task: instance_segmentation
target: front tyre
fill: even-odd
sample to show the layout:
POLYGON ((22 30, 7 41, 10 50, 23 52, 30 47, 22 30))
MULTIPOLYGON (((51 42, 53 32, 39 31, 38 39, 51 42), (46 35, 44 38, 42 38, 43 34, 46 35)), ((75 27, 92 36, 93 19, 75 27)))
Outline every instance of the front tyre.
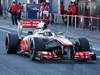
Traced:
POLYGON ((89 41, 85 38, 79 38, 78 41, 75 46, 77 46, 75 48, 76 50, 75 51, 83 52, 84 51, 90 51, 90 46, 89 41))
POLYGON ((35 59, 35 49, 34 51, 33 49, 32 54, 30 54, 30 58, 33 62, 35 59))
POLYGON ((32 61, 36 60, 36 58, 41 59, 38 55, 38 51, 43 50, 44 50, 44 44, 43 39, 35 37, 34 39, 34 43, 30 43, 32 44, 31 49, 32 49, 32 53, 31 53, 30 57, 32 61))
MULTIPOLYGON (((90 51, 90 46, 89 41, 85 38, 79 38, 79 40, 76 44, 76 50, 74 51, 79 52, 90 51)), ((86 58, 84 59, 79 59, 77 60, 81 62, 85 62, 89 59, 86 58)))

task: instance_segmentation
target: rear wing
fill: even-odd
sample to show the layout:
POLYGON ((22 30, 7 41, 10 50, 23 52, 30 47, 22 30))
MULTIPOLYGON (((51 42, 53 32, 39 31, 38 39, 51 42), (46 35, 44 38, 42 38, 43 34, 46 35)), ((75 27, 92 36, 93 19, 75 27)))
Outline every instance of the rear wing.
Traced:
POLYGON ((24 28, 37 28, 39 24, 41 21, 45 23, 47 25, 48 25, 48 21, 47 20, 35 19, 37 20, 33 19, 35 20, 31 19, 22 19, 18 24, 18 31, 17 31, 19 36, 21 36, 23 29, 24 28))
POLYGON ((39 19, 40 20, 36 19, 38 20, 25 19, 22 19, 19 24, 18 27, 19 28, 36 28, 41 21, 42 21, 47 25, 48 25, 48 21, 47 20, 43 20, 39 19))

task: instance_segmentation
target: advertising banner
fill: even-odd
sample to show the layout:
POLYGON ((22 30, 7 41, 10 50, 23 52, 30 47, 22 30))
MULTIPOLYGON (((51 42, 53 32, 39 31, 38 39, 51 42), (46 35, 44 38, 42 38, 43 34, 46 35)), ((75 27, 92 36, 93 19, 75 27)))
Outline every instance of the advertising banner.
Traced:
POLYGON ((38 18, 38 14, 40 5, 38 4, 27 4, 26 7, 27 14, 27 18, 32 19, 37 19, 38 18))

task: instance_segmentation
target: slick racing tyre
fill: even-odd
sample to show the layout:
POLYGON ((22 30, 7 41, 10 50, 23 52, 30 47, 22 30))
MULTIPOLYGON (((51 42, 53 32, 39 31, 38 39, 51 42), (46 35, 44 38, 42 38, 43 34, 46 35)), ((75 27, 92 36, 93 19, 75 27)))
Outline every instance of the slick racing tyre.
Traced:
POLYGON ((84 51, 90 51, 90 46, 89 41, 85 38, 79 38, 79 41, 77 43, 77 47, 79 48, 76 50, 81 52, 84 51))
POLYGON ((36 55, 35 50, 33 50, 31 56, 30 54, 30 58, 33 62, 35 59, 35 53, 36 55))
POLYGON ((6 49, 8 54, 16 54, 19 47, 19 38, 17 34, 7 34, 5 42, 6 49))
POLYGON ((44 47, 45 43, 42 38, 34 38, 35 45, 35 49, 36 51, 40 50, 44 50, 44 47))
POLYGON ((34 40, 34 47, 33 45, 34 49, 35 50, 33 50, 31 55, 30 56, 31 60, 34 61, 35 59, 36 58, 41 59, 38 55, 38 51, 40 50, 44 50, 44 42, 42 38, 39 38, 35 37, 34 40))

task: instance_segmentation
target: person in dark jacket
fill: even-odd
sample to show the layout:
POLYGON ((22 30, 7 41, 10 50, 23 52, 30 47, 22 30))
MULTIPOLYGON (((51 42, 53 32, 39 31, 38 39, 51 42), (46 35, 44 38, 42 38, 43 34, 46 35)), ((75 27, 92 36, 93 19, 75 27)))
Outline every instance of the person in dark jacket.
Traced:
POLYGON ((11 15, 12 23, 13 25, 17 25, 18 24, 17 21, 17 17, 18 7, 16 3, 14 1, 12 5, 10 5, 9 10, 9 11, 11 15))

